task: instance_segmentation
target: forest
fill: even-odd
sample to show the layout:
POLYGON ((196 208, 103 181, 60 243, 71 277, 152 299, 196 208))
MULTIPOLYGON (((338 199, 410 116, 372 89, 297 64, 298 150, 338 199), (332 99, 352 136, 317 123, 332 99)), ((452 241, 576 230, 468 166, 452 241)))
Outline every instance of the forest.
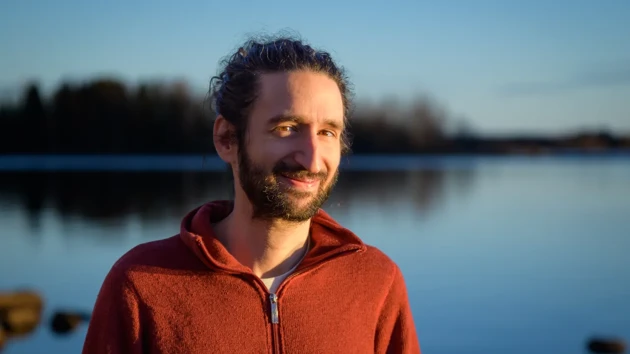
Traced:
MULTIPOLYGON (((0 154, 206 154, 215 152, 211 138, 214 115, 206 98, 193 94, 185 82, 127 84, 113 78, 101 78, 79 83, 64 82, 48 97, 43 97, 37 82, 26 85, 19 98, 13 102, 5 100, 0 103, 0 154)), ((551 138, 521 136, 494 138, 477 136, 465 120, 452 118, 439 103, 428 97, 419 97, 408 103, 386 100, 380 103, 358 102, 350 119, 350 132, 352 139, 352 154, 466 154, 545 153, 561 149, 597 151, 620 148, 630 148, 630 137, 616 136, 607 132, 587 132, 551 138)))

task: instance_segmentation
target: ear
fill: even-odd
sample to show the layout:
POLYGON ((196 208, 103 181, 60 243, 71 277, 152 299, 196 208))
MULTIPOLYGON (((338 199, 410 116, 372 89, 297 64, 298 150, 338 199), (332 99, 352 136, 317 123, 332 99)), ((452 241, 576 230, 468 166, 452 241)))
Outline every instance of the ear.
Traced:
POLYGON ((235 139, 235 127, 226 119, 221 115, 219 115, 214 122, 213 133, 213 142, 218 155, 224 161, 229 164, 235 163, 237 159, 237 147, 235 139))

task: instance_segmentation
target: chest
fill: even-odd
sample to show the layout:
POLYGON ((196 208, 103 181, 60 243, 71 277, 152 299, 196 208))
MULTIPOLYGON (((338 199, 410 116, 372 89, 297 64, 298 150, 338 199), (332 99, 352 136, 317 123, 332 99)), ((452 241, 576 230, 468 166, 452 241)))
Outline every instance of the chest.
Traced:
MULTIPOLYGON (((263 286, 245 280, 225 278, 208 279, 203 286, 196 286, 187 293, 169 293, 164 296, 145 296, 143 312, 145 320, 142 330, 149 352, 154 353, 365 353, 373 351, 377 320, 378 301, 364 292, 352 293, 335 285, 335 278, 324 282, 306 277, 292 281, 281 291, 275 303, 263 286)), ((168 292, 169 285, 165 285, 164 291, 168 292)))

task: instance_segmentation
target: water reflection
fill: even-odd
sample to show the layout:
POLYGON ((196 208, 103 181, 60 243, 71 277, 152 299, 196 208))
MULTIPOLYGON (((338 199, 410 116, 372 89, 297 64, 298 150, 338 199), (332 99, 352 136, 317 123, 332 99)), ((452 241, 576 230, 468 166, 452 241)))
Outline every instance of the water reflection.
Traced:
MULTIPOLYGON (((407 278, 410 300, 426 352, 444 353, 531 353, 541 348, 536 343, 549 343, 548 352, 577 353, 607 345, 602 338, 585 343, 594 334, 609 334, 629 338, 628 282, 624 282, 630 268, 626 250, 630 248, 627 226, 629 166, 626 159, 562 158, 465 160, 445 166, 445 160, 432 160, 408 171, 376 171, 384 165, 364 162, 361 172, 345 170, 326 208, 364 240, 382 250, 398 263, 407 278), (451 341, 453 331, 458 332, 458 341, 451 341)), ((70 336, 55 336, 50 329, 52 311, 78 309, 73 314, 89 312, 104 277, 114 261, 138 243, 173 235, 183 214, 204 201, 228 197, 231 188, 227 175, 215 172, 97 172, 30 173, 14 171, 0 174, 0 223, 3 227, 0 268, 13 270, 0 278, 0 291, 11 292, 24 285, 40 293, 46 299, 45 322, 28 339, 9 342, 6 353, 58 352, 67 353, 80 351, 86 328, 80 325, 70 336)), ((57 323, 56 328, 64 330, 81 318, 66 315, 67 323, 57 323)))
MULTIPOLYGON (((179 217, 188 210, 209 200, 229 198, 232 183, 225 172, 163 172, 157 173, 111 172, 11 172, 0 174, 0 200, 12 208, 19 207, 28 214, 30 226, 37 229, 43 210, 54 210, 62 222, 76 218, 101 224, 116 224, 129 217, 137 217, 145 223, 169 217, 179 217)), ((342 212, 347 211, 355 205, 378 203, 382 205, 399 205, 404 199, 406 207, 412 206, 421 216, 427 214, 437 206, 446 190, 454 190, 450 184, 456 184, 456 190, 464 192, 469 190, 474 170, 449 171, 441 170, 424 170, 420 171, 371 171, 367 172, 343 171, 338 185, 326 206, 327 209, 335 208, 342 212), (449 188, 444 187, 448 180, 449 188)))

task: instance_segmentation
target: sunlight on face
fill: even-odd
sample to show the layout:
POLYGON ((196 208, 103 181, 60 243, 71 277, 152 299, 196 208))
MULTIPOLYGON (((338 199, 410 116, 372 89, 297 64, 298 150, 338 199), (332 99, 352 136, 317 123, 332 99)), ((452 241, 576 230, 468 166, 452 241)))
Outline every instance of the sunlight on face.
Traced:
POLYGON ((341 154, 341 137, 344 127, 344 108, 341 93, 335 81, 324 74, 307 71, 297 71, 288 73, 263 74, 260 78, 260 93, 250 116, 247 137, 239 157, 239 175, 240 185, 252 203, 256 216, 263 218, 274 218, 297 222, 309 220, 327 199, 336 182, 341 154))

